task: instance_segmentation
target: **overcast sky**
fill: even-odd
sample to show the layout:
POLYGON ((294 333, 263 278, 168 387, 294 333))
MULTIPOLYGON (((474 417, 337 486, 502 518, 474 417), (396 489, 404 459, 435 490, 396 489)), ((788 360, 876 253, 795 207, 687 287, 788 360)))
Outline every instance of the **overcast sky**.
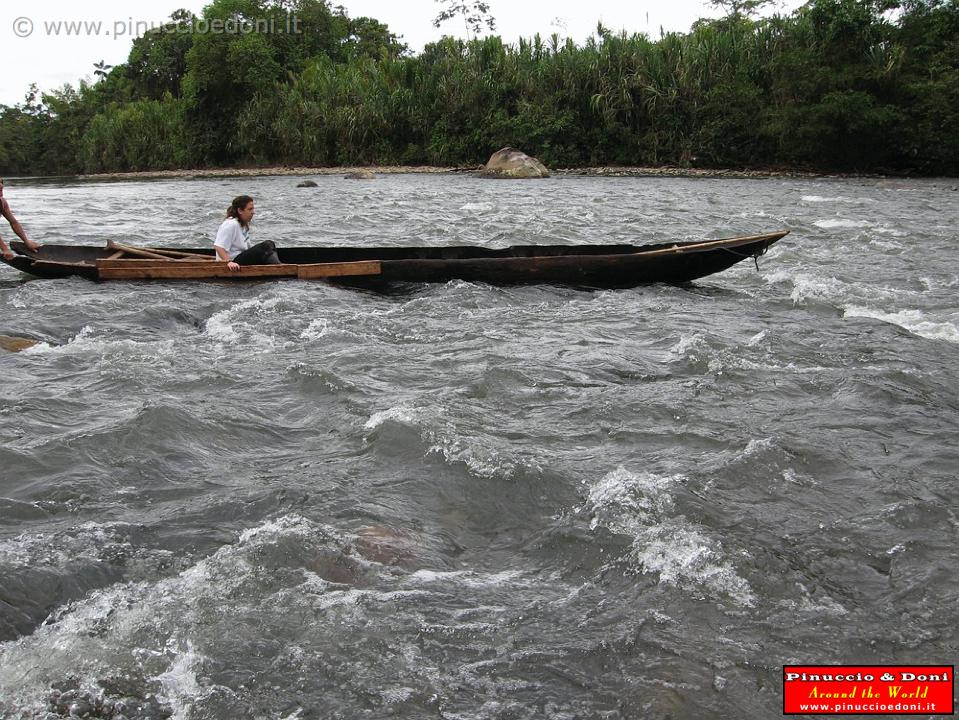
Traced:
MULTIPOLYGON (((101 60, 111 65, 125 62, 133 40, 146 26, 162 24, 176 8, 185 8, 198 14, 210 0, 103 0, 83 6, 72 0, 35 0, 29 3, 5 2, 0 15, 0 40, 3 61, 0 67, 0 104, 12 105, 22 101, 31 82, 35 82, 45 91, 93 77, 93 64, 101 60), (63 23, 57 35, 56 24, 66 22, 87 23, 70 35, 63 23)), ((538 32, 545 37, 554 32, 581 43, 595 30, 598 20, 615 31, 644 32, 656 38, 661 27, 668 31, 687 31, 699 17, 717 17, 721 14, 702 0, 661 0, 643 2, 634 0, 488 0, 497 23, 497 33, 510 43, 538 32)), ((462 22, 450 21, 438 30, 431 24, 440 6, 433 0, 333 0, 332 5, 343 5, 351 17, 371 16, 385 23, 415 51, 444 34, 462 36, 466 33, 462 22)), ((802 3, 797 0, 785 0, 780 10, 787 13, 802 3)))

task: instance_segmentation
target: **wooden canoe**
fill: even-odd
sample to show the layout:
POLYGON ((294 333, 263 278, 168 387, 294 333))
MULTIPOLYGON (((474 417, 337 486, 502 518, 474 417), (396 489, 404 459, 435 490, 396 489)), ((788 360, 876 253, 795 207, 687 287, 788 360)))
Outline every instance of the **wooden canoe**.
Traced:
POLYGON ((456 279, 500 285, 550 284, 600 288, 622 288, 651 283, 683 284, 723 270, 745 259, 758 257, 790 231, 715 240, 668 243, 652 245, 532 245, 493 249, 474 246, 426 247, 302 247, 278 248, 280 265, 243 266, 238 272, 230 271, 224 262, 215 261, 212 249, 146 248, 109 244, 106 248, 47 244, 33 254, 17 241, 10 244, 18 256, 5 262, 21 271, 43 278, 83 277, 94 280, 196 279, 224 279, 231 280, 280 278, 319 279, 369 287, 394 282, 446 282, 456 279))

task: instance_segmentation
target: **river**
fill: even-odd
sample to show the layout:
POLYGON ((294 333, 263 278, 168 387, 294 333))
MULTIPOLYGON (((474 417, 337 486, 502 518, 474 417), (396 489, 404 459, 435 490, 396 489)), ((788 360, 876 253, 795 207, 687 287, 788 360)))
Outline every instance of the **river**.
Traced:
POLYGON ((461 282, 376 293, 305 282, 200 283, 33 280, 0 266, 0 333, 40 341, 23 352, 0 354, 0 717, 207 718, 767 718, 781 714, 784 663, 953 663, 959 646, 959 523, 956 478, 959 461, 959 195, 949 180, 589 178, 510 182, 451 175, 390 175, 368 182, 318 176, 318 188, 296 188, 296 176, 103 182, 7 181, 6 196, 33 238, 42 243, 207 245, 234 194, 256 197, 255 237, 285 245, 598 243, 706 239, 789 228, 792 232, 763 257, 687 286, 593 292, 549 286, 504 288, 461 282))

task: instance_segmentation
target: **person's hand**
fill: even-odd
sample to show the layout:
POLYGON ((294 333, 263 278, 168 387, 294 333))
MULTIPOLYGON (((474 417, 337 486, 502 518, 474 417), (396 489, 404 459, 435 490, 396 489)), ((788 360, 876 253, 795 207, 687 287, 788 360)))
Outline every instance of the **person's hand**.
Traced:
POLYGON ((30 252, 38 252, 40 248, 40 245, 34 241, 30 240, 24 240, 25 245, 30 252))
POLYGON ((239 270, 240 268, 239 264, 235 262, 231 261, 230 260, 227 264, 228 269, 235 272, 239 270))
POLYGON ((15 258, 16 254, 12 251, 9 249, 7 249, 2 252, 3 257, 7 260, 11 260, 15 258))

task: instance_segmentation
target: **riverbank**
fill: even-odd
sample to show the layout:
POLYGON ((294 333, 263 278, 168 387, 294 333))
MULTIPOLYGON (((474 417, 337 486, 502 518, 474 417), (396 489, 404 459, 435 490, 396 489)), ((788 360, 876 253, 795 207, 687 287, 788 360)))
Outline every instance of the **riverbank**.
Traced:
MULTIPOLYGON (((84 179, 174 178, 183 179, 226 177, 337 175, 347 176, 356 173, 371 172, 375 175, 408 174, 471 174, 479 171, 482 166, 458 166, 454 167, 422 166, 313 167, 296 166, 273 166, 269 167, 195 169, 106 173, 82 175, 84 179)), ((793 170, 754 170, 687 168, 672 167, 610 166, 599 166, 582 168, 551 168, 550 173, 555 176, 619 177, 684 177, 707 178, 807 178, 892 177, 878 174, 856 174, 822 173, 793 170)))

